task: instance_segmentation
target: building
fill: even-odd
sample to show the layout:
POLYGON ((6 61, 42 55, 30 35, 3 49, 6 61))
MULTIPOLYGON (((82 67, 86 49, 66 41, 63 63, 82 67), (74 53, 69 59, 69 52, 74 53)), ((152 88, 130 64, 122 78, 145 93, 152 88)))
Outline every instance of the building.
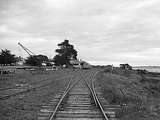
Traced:
POLYGON ((132 66, 131 66, 128 64, 120 64, 120 67, 121 69, 132 70, 132 66))

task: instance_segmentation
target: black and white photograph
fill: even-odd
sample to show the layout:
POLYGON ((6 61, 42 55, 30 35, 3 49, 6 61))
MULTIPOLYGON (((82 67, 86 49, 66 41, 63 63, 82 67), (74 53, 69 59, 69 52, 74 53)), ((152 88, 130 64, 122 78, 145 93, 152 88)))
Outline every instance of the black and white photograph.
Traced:
POLYGON ((160 120, 160 0, 0 0, 0 120, 160 120))

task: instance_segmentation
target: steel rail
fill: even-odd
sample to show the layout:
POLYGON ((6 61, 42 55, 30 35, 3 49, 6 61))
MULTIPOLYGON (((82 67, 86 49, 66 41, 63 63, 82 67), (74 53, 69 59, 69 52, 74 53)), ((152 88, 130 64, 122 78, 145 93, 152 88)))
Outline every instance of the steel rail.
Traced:
POLYGON ((68 93, 77 83, 78 81, 79 83, 79 80, 75 81, 71 86, 71 84, 73 77, 73 75, 69 82, 61 98, 55 108, 53 112, 49 118, 49 120, 53 120, 54 117, 60 105, 68 93))
MULTIPOLYGON (((92 94, 92 96, 97 107, 97 102, 93 91, 88 82, 84 79, 85 82, 90 90, 92 94)), ((93 75, 89 77, 89 78, 93 79, 91 78, 97 74, 97 71, 96 73, 92 73, 93 75)))
POLYGON ((22 90, 22 91, 11 94, 0 97, 0 100, 4 100, 9 98, 13 96, 14 96, 25 93, 35 90, 40 88, 45 87, 51 84, 51 83, 54 81, 50 82, 46 84, 36 87, 33 87, 28 89, 22 90))
MULTIPOLYGON (((99 100, 95 91, 95 88, 93 82, 93 78, 91 81, 91 87, 88 82, 84 79, 85 82, 90 90, 92 94, 92 96, 94 99, 95 104, 100 108, 100 110, 102 113, 105 119, 105 120, 109 120, 109 119, 105 113, 103 108, 99 100)), ((97 73, 97 72, 92 76, 94 77, 97 73)))
POLYGON ((96 105, 97 107, 97 102, 95 97, 94 94, 94 93, 91 87, 90 87, 88 82, 84 79, 85 82, 91 93, 93 98, 96 105))
MULTIPOLYGON (((40 85, 36 87, 32 87, 28 89, 25 89, 19 92, 17 92, 7 95, 1 97, 0 95, 0 100, 4 100, 9 98, 13 96, 14 96, 25 93, 35 90, 40 88, 45 87, 51 84, 53 81, 48 81, 50 82, 42 85, 40 85)), ((65 77, 60 78, 62 79, 67 78, 65 77)), ((68 78, 68 76, 66 77, 68 78)))
POLYGON ((103 114, 103 115, 105 119, 105 120, 109 120, 108 116, 106 115, 101 103, 100 104, 100 100, 99 100, 95 90, 95 85, 94 87, 93 79, 91 82, 91 86, 96 100, 97 102, 97 104, 103 114))
MULTIPOLYGON (((52 79, 48 78, 44 78, 46 79, 43 79, 39 81, 35 81, 30 84, 27 85, 34 85, 38 83, 45 82, 47 79, 47 81, 52 79)), ((19 86, 13 86, 15 87, 11 87, 0 89, 0 91, 4 91, 12 89, 21 88, 23 87, 19 86)))
MULTIPOLYGON (((52 79, 50 77, 46 77, 48 78, 45 78, 41 80, 32 82, 29 84, 27 85, 34 85, 41 82, 45 82, 47 79, 47 81, 52 79)), ((20 88, 22 87, 20 86, 14 86, 12 87, 4 88, 0 88, 0 91, 3 91, 11 89, 20 88)), ((59 75, 55 75, 57 76, 53 76, 55 77, 59 77, 59 75)))

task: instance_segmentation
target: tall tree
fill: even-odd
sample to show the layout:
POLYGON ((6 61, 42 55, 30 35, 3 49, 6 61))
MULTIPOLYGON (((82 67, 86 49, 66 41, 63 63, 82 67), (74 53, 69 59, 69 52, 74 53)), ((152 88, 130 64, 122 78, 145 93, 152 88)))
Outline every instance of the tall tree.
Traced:
POLYGON ((64 40, 62 43, 58 44, 59 49, 56 49, 55 52, 58 53, 53 59, 56 66, 57 65, 70 65, 70 62, 68 62, 72 59, 77 59, 77 51, 75 50, 73 45, 69 44, 69 40, 64 40))
POLYGON ((17 57, 13 54, 11 54, 10 50, 4 49, 6 50, 1 50, 0 55, 0 64, 3 65, 11 65, 13 63, 17 62, 17 57))

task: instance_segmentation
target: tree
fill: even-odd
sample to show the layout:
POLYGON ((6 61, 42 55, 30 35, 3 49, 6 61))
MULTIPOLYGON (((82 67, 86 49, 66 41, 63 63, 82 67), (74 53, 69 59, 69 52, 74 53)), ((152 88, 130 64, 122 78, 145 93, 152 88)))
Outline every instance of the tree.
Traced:
POLYGON ((11 54, 10 50, 4 49, 6 50, 1 50, 0 55, 0 64, 3 65, 11 65, 12 63, 16 63, 17 61, 17 57, 13 54, 11 54))
POLYGON ((26 60, 26 64, 34 66, 41 66, 43 62, 48 62, 49 61, 47 56, 43 55, 31 55, 33 56, 29 56, 26 60))
POLYGON ((53 60, 56 66, 57 65, 68 65, 66 66, 70 65, 70 62, 68 62, 72 59, 75 59, 76 61, 77 57, 77 51, 75 50, 73 45, 69 44, 69 40, 64 40, 62 43, 58 44, 58 47, 61 49, 56 49, 55 52, 58 53, 53 59, 53 60))
POLYGON ((47 56, 43 55, 36 55, 37 59, 39 59, 41 63, 46 62, 50 61, 49 60, 47 56))
POLYGON ((26 64, 34 66, 41 66, 41 62, 39 60, 36 55, 31 56, 27 57, 26 61, 25 59, 26 63, 26 64))

